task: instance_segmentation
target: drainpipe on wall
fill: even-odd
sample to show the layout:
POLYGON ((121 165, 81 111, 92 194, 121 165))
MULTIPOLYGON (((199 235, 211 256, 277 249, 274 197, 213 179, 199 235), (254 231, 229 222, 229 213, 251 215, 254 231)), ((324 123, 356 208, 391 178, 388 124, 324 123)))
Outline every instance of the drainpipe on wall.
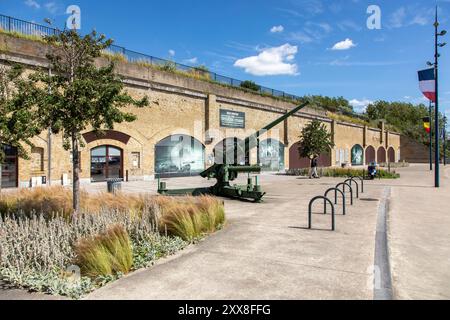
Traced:
MULTIPOLYGON (((51 187, 52 181, 52 136, 52 132, 51 128, 48 128, 48 138, 47 142, 48 158, 48 178, 47 185, 51 187)), ((49 68, 48 74, 50 75, 48 76, 52 76, 51 68, 49 68)), ((48 91, 50 95, 51 93, 51 87, 49 85, 48 91)))
POLYGON ((384 140, 385 128, 385 122, 383 121, 381 121, 380 124, 381 133, 380 138, 380 144, 384 144, 385 140, 384 142, 385 138, 384 140))

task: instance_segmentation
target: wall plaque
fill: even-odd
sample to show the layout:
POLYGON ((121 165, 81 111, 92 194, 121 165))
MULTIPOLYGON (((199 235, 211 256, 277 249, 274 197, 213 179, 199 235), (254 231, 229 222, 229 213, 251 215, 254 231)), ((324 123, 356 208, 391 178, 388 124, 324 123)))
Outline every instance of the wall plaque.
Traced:
POLYGON ((241 129, 245 129, 245 113, 243 112, 232 111, 232 110, 221 109, 220 112, 220 126, 223 127, 241 129))

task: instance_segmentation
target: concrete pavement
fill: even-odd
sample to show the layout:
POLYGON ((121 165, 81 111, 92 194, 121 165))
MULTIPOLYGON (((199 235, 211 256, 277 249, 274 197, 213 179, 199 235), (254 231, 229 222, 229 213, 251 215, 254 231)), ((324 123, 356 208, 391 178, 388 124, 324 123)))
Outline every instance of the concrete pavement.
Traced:
MULTIPOLYGON (((366 191, 353 207, 348 206, 348 216, 337 215, 337 232, 329 232, 330 216, 319 214, 323 208, 319 203, 314 214, 313 230, 307 230, 307 203, 312 198, 344 179, 329 179, 314 180, 274 175, 263 175, 261 181, 268 193, 264 203, 256 204, 229 200, 225 201, 228 223, 225 229, 176 255, 158 262, 154 267, 136 272, 89 295, 86 299, 326 299, 374 299, 374 291, 371 286, 374 266, 381 262, 375 262, 375 243, 379 244, 380 224, 384 219, 380 214, 380 208, 386 203, 388 247, 394 299, 450 299, 450 167, 443 171, 442 188, 437 191, 433 186, 433 175, 425 165, 413 165, 409 168, 397 169, 403 176, 398 180, 379 180, 366 183, 366 191)), ((156 193, 156 182, 133 182, 124 184, 124 193, 156 193)), ((196 178, 169 179, 168 188, 207 186, 214 182, 196 178)), ((2 290, 0 284, 0 299, 49 299, 54 297, 30 294, 20 290, 2 290)), ((107 185, 95 184, 87 188, 89 192, 105 191, 107 185)))
MULTIPOLYGON (((373 292, 370 283, 374 261, 377 208, 385 187, 369 182, 361 201, 356 201, 354 207, 349 207, 347 216, 337 215, 337 232, 330 232, 330 215, 314 214, 313 230, 307 230, 307 204, 312 197, 323 194, 329 187, 334 186, 344 179, 329 179, 313 180, 282 176, 262 175, 262 183, 268 194, 263 204, 257 204, 226 200, 226 210, 229 221, 225 229, 167 262, 130 275, 89 295, 87 299, 309 299, 373 299, 373 292)), ((192 185, 206 183, 196 178, 181 180, 171 180, 169 187, 192 185)), ((322 203, 314 211, 322 213, 322 203)))
POLYGON ((389 244, 394 287, 394 299, 450 299, 450 166, 441 171, 443 176, 440 189, 434 189, 434 174, 427 169, 427 165, 414 165, 405 170, 401 180, 393 182, 388 225, 389 229, 389 244))

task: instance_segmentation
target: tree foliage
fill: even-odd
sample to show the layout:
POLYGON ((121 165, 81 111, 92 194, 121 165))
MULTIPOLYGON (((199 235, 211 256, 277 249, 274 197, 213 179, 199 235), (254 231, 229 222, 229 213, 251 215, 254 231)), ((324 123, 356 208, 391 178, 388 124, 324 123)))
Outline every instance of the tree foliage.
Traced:
POLYGON ((17 148, 19 155, 24 158, 29 158, 23 144, 33 146, 30 139, 34 136, 40 133, 42 129, 39 126, 36 117, 36 110, 34 107, 34 101, 33 89, 24 78, 22 68, 18 65, 4 66, 0 67, 0 163, 4 161, 3 145, 8 145, 17 148))
POLYGON ((330 150, 334 148, 334 144, 332 141, 332 134, 329 132, 324 124, 317 120, 313 120, 312 122, 303 128, 301 134, 300 139, 299 156, 302 158, 312 158, 316 155, 319 155, 323 153, 330 152, 330 150))
POLYGON ((398 102, 377 101, 367 107, 366 113, 370 120, 385 120, 387 124, 391 125, 403 134, 421 143, 429 144, 429 136, 423 128, 423 118, 429 115, 428 107, 422 104, 416 105, 410 103, 398 102))
POLYGON ((32 95, 28 97, 22 92, 23 98, 30 104, 35 103, 37 107, 38 117, 42 126, 51 128, 54 133, 62 133, 65 148, 72 151, 74 201, 73 206, 76 213, 79 209, 79 149, 83 142, 81 132, 88 129, 100 133, 104 130, 113 129, 116 123, 130 122, 135 120, 136 116, 131 113, 121 111, 122 107, 135 106, 141 107, 148 104, 147 98, 137 101, 125 92, 123 81, 114 71, 114 65, 112 61, 106 66, 99 65, 96 59, 113 43, 103 35, 98 35, 95 31, 83 37, 73 30, 65 30, 57 35, 44 38, 52 50, 46 55, 53 73, 37 72, 28 77, 30 84, 33 88, 32 95))
POLYGON ((310 96, 305 96, 300 99, 303 100, 307 100, 311 102, 311 105, 314 105, 318 107, 323 108, 328 111, 337 113, 341 112, 346 114, 350 114, 354 113, 353 107, 350 104, 348 100, 343 97, 330 97, 319 95, 308 95, 310 96))
POLYGON ((252 81, 248 80, 241 82, 240 87, 248 89, 254 91, 260 91, 261 87, 259 85, 252 81))

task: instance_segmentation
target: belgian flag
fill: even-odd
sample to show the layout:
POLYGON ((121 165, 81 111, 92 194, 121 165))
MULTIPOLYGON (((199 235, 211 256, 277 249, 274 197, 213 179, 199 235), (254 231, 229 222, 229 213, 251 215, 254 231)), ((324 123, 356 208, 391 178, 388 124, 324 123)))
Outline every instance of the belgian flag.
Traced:
POLYGON ((431 121, 429 117, 425 117, 424 119, 423 117, 424 128, 429 135, 431 132, 431 121))

